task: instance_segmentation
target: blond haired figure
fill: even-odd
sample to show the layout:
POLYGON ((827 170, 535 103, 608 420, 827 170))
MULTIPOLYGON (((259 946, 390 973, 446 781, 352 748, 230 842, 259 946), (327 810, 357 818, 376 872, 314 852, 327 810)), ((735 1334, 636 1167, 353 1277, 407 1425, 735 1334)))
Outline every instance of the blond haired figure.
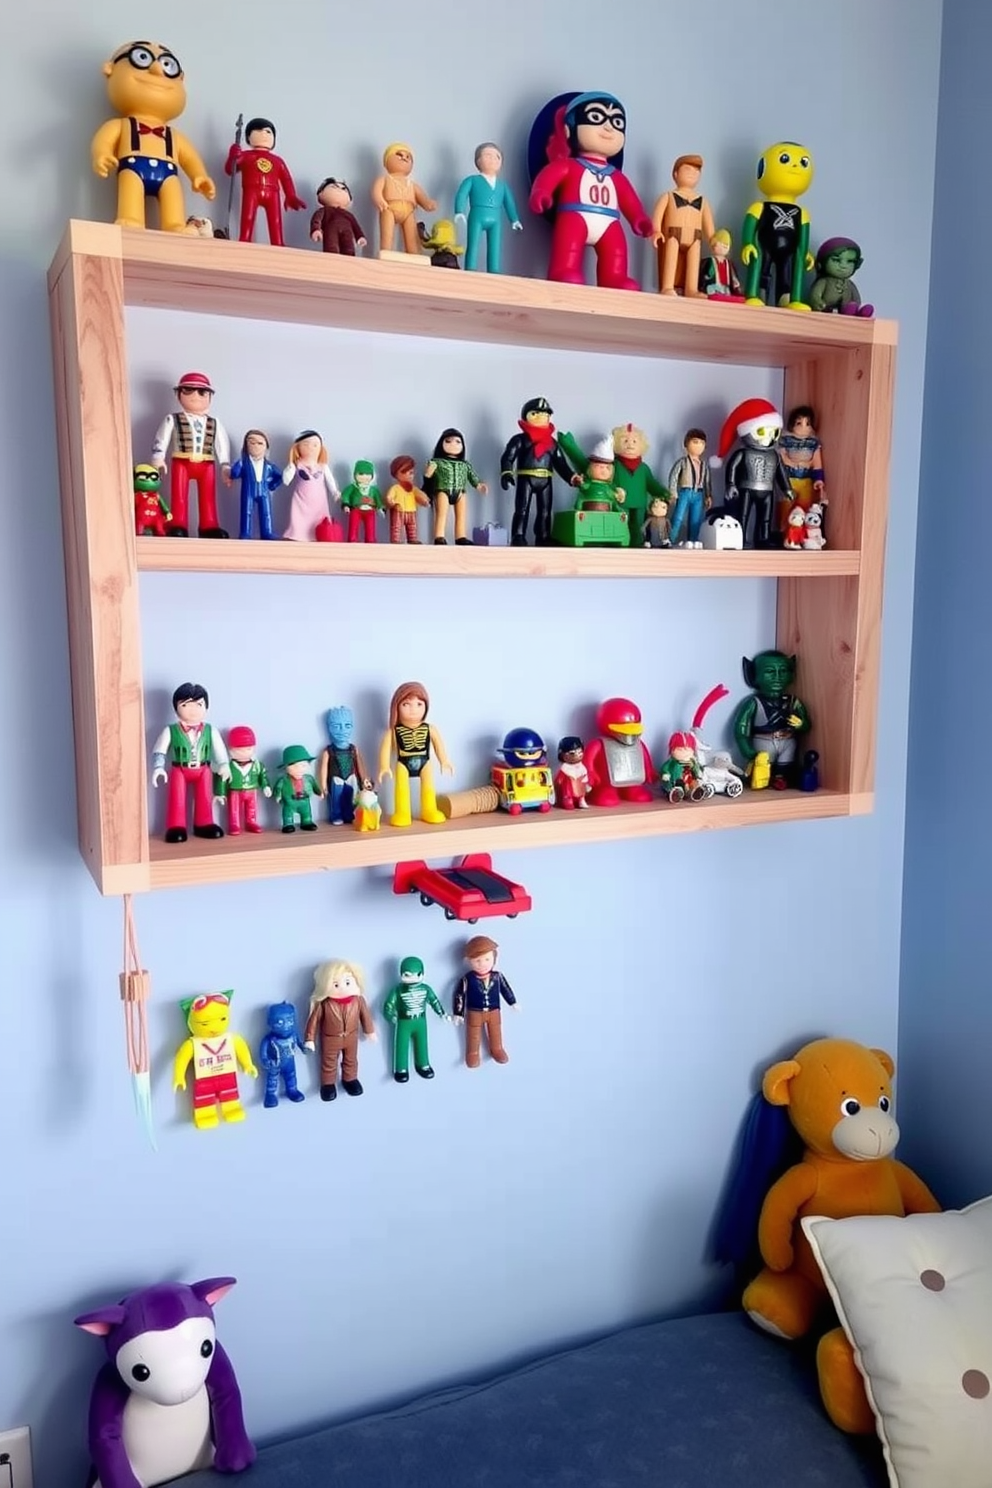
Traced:
POLYGON ((313 1053, 319 1034, 321 1063, 319 1094, 322 1101, 328 1102, 336 1099, 336 1084, 340 1060, 343 1090, 350 1096, 361 1096, 363 1088, 358 1078, 358 1047, 360 1030, 373 1042, 377 1037, 371 1013, 364 995, 364 980, 360 968, 346 961, 331 961, 319 965, 314 974, 314 984, 304 1036, 304 1048, 313 1053))
POLYGON ((410 146, 402 142, 394 142, 387 146, 383 154, 384 172, 374 182, 371 193, 372 200, 379 214, 379 253, 393 252, 397 227, 401 233, 404 251, 408 254, 421 254, 422 250, 415 219, 415 210, 418 205, 425 212, 435 212, 438 204, 426 195, 422 187, 411 178, 415 157, 410 146))

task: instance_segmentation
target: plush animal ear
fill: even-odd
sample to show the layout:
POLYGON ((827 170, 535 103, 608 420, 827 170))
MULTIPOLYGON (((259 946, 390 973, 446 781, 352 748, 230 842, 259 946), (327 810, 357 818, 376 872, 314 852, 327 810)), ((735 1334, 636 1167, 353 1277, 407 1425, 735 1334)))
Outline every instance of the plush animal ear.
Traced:
POLYGON ((895 1063, 892 1057, 884 1050, 873 1048, 870 1051, 880 1062, 890 1078, 894 1076, 895 1067, 895 1063))
POLYGON ((767 1071, 763 1079, 762 1088, 766 1100, 773 1105, 788 1106, 791 1102, 790 1082, 801 1072, 801 1065, 795 1060, 779 1061, 767 1071))
POLYGON ((116 1305, 78 1316, 74 1321, 75 1325, 94 1335, 104 1337, 108 1335, 114 1327, 118 1326, 124 1321, 126 1314, 124 1305, 116 1305))
POLYGON ((236 1283, 236 1279, 228 1277, 206 1279, 192 1284, 191 1289, 196 1296, 201 1300, 212 1306, 226 1295, 236 1283))

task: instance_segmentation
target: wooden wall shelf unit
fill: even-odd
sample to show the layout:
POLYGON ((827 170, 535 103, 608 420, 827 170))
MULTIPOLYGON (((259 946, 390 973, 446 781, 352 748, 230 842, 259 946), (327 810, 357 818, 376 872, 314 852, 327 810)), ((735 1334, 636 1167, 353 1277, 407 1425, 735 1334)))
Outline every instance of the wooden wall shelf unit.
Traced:
POLYGON ((231 242, 201 240, 73 220, 49 270, 81 852, 101 892, 112 894, 388 863, 411 857, 450 857, 469 851, 556 845, 856 814, 872 810, 881 614, 896 333, 894 322, 729 306, 478 273, 425 273, 407 265, 231 242), (305 840, 273 834, 172 848, 149 837, 138 579, 139 571, 563 578, 777 578, 777 645, 801 655, 799 690, 812 710, 825 787, 813 795, 760 793, 670 809, 666 803, 583 814, 472 817, 439 827, 361 834, 324 829, 305 840), (783 368, 786 404, 812 403, 830 456, 830 549, 822 553, 613 552, 605 550, 449 549, 136 538, 133 529, 125 312, 131 306, 595 353, 783 368))

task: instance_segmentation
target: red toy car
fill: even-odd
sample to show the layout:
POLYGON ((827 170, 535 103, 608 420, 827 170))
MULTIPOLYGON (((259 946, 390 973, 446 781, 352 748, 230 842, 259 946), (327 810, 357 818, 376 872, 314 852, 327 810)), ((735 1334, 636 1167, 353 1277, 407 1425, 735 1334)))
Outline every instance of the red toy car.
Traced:
POLYGON ((468 854, 448 869, 433 869, 422 860, 397 863, 394 872, 393 890, 395 894, 419 893, 422 905, 437 904, 443 908, 446 919, 465 921, 472 924, 485 917, 502 916, 512 918, 532 908, 532 899, 523 887, 493 872, 491 856, 485 853, 468 854))

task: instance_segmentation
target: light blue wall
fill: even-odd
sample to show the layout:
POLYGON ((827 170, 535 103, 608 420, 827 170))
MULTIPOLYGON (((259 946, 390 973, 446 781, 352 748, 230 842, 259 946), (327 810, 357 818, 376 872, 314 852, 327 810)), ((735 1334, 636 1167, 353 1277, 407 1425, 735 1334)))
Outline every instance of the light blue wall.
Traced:
POLYGON ((992 604, 986 546, 966 533, 969 522, 981 520, 985 473, 983 446, 992 386, 988 351, 992 314, 979 282, 971 281, 966 243, 983 243, 992 229, 992 197, 970 169, 977 150, 986 150, 992 123, 985 65, 992 46, 992 14, 963 0, 949 0, 944 9, 938 147, 921 488, 925 510, 917 557, 900 1010, 900 1046, 907 1103, 903 1107, 904 1148, 923 1175, 934 1176, 946 1205, 971 1202, 992 1188, 992 1083, 989 1078, 992 1025, 989 970, 992 929, 988 908, 990 811, 983 783, 969 780, 971 761, 982 762, 992 725, 988 659, 992 604), (974 448, 963 480, 949 475, 948 454, 965 441, 974 448), (954 1123, 945 1116, 953 1100, 954 1123))
MULTIPOLYGON (((718 218, 739 227, 758 151, 781 136, 808 140, 819 167, 809 201, 816 236, 857 234, 868 256, 861 288, 902 325, 885 618, 877 812, 869 819, 505 856, 498 865, 533 891, 535 912, 497 931, 523 1009, 507 1026, 510 1065, 466 1073, 452 1028, 432 1029, 435 1083, 391 1084, 380 1047, 363 1054, 364 1099, 251 1112, 244 1128, 197 1135, 170 1093, 168 1061, 182 1033, 177 999, 203 987, 235 986, 240 1028, 256 1040, 267 1001, 306 995, 314 963, 340 953, 364 963, 378 1000, 400 955, 418 951, 446 997, 458 967, 458 941, 439 913, 391 898, 386 871, 163 894, 136 904, 144 960, 152 968, 157 1156, 145 1148, 132 1116, 117 990, 122 909, 98 898, 75 853, 71 730, 44 273, 67 216, 110 217, 112 188, 90 178, 87 140, 105 115, 99 67, 111 46, 160 27, 158 7, 107 0, 95 11, 52 0, 20 10, 17 43, 0 51, 9 161, 24 164, 15 217, 0 222, 5 534, 0 550, 0 689, 7 701, 6 800, 0 821, 6 1053, 0 1099, 4 1151, 0 1243, 0 1424, 33 1423, 43 1482, 68 1482, 81 1463, 85 1396, 100 1351, 70 1327, 74 1312, 156 1278, 233 1272, 241 1284, 222 1307, 222 1333, 239 1367, 252 1429, 268 1437, 653 1313, 693 1308, 714 1294, 720 1279, 704 1260, 705 1239, 731 1144, 757 1069, 816 1030, 835 1030, 890 1047, 895 1043, 909 647, 939 42, 939 0, 835 0, 828 44, 796 39, 795 5, 771 0, 754 29, 728 0, 713 0, 681 45, 683 6, 628 6, 604 29, 601 5, 507 1, 488 18, 391 4, 348 8, 225 1, 180 14, 166 37, 186 65, 192 97, 186 124, 217 172, 238 111, 270 113, 304 192, 326 173, 347 173, 364 216, 376 155, 390 137, 412 136, 421 179, 446 203, 479 138, 503 140, 513 183, 524 192, 520 155, 532 113, 554 91, 601 84, 619 91, 630 110, 629 170, 650 206, 677 152, 700 150, 718 218)), ((158 578, 142 582, 149 730, 165 722, 164 696, 188 674, 212 686, 217 723, 252 720, 269 750, 296 736, 318 745, 322 709, 352 700, 373 749, 390 689, 404 676, 423 674, 463 785, 478 779, 489 748, 509 725, 530 721, 555 739, 615 689, 641 700, 655 750, 718 679, 740 696, 739 656, 773 639, 773 589, 760 584, 414 583, 158 578)), ((430 444, 443 424, 463 420, 489 478, 522 399, 542 390, 584 438, 625 417, 644 424, 663 472, 688 422, 716 428, 740 396, 777 390, 776 375, 487 352, 148 315, 130 317, 136 455, 141 452, 178 372, 201 363, 219 383, 218 410, 236 432, 263 418, 280 445, 301 421, 325 426, 340 476, 353 458, 430 444)), ((528 220, 517 267, 540 263, 542 226, 528 220)))

